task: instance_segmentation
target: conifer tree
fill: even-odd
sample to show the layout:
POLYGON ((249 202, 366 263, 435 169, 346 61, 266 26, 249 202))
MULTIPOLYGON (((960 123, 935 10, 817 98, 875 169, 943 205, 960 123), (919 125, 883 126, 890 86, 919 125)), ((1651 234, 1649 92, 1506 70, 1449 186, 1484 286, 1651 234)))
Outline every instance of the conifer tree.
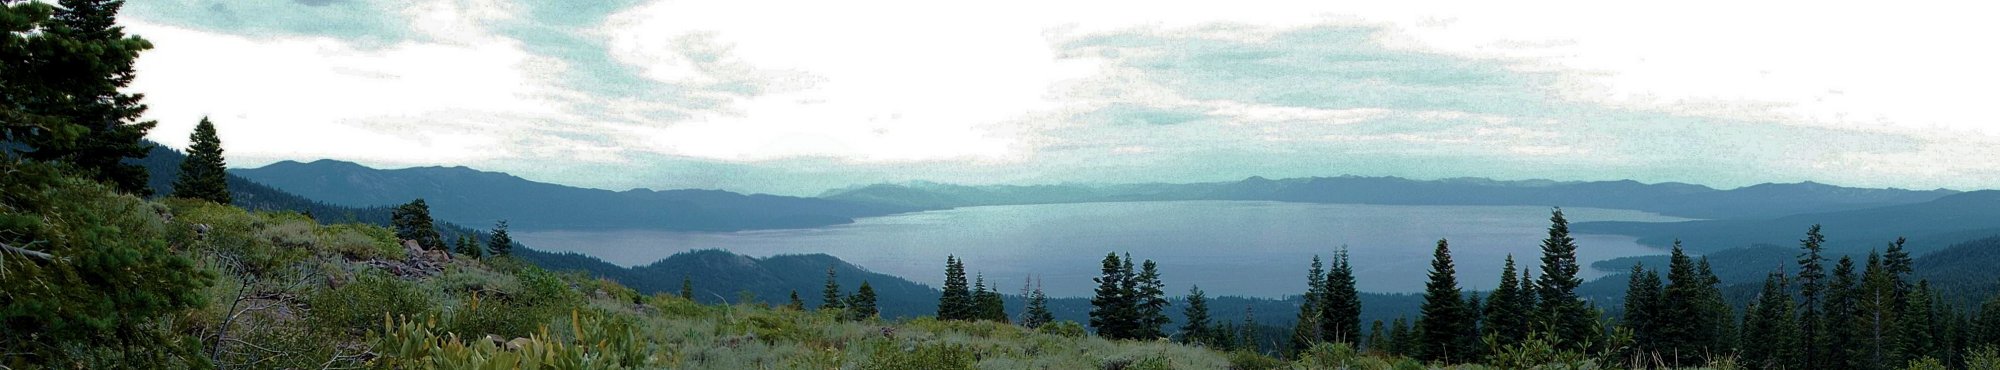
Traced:
POLYGON ((1128 339, 1134 336, 1137 325, 1136 303, 1131 290, 1125 288, 1125 284, 1130 281, 1128 264, 1121 260, 1116 253, 1108 253, 1102 263, 1102 276, 1092 279, 1099 284, 1091 301, 1093 307, 1089 316, 1089 324, 1096 329, 1098 335, 1108 339, 1128 339))
POLYGON ((1968 335, 1971 348, 1982 346, 2000 346, 2000 293, 1989 297, 1982 305, 1972 326, 1974 327, 1968 335))
POLYGON ((968 320, 972 318, 973 298, 966 280, 963 262, 952 256, 948 256, 947 263, 946 276, 939 303, 937 317, 941 320, 968 320))
POLYGON ((1795 319, 1794 302, 1786 291, 1785 275, 1780 269, 1768 275, 1763 290, 1744 318, 1741 357, 1743 363, 1754 368, 1800 368, 1797 323, 1795 319))
POLYGON ((1335 255, 1332 266, 1326 277, 1326 297, 1321 300, 1322 305, 1320 322, 1324 339, 1329 342, 1342 343, 1357 347, 1360 345, 1360 322, 1361 304, 1347 250, 1344 245, 1335 255))
POLYGON ((477 258, 481 256, 480 248, 475 238, 469 235, 461 235, 456 241, 454 252, 470 257, 477 258))
POLYGON ((1656 355, 1661 353, 1659 330, 1667 324, 1660 322, 1668 319, 1663 312, 1663 287, 1657 272, 1644 269, 1642 265, 1635 263, 1629 276, 1627 293, 1625 299, 1623 325, 1633 333, 1634 346, 1643 354, 1656 355))
POLYGON ((693 288, 690 276, 684 275, 679 292, 679 296, 684 299, 693 300, 693 288))
MULTIPOLYGON (((1936 358, 1940 344, 1936 323, 1938 319, 1928 281, 1918 281, 1904 298, 1902 311, 1897 314, 1896 342, 1899 356, 1891 364, 1901 364, 1927 356, 1936 358)), ((1894 268, 1890 264, 1885 254, 1884 269, 1893 275, 1894 268)))
POLYGON ((11 112, 5 123, 10 134, 16 133, 14 120, 19 116, 33 126, 63 126, 61 130, 24 130, 7 141, 25 146, 24 156, 36 160, 69 163, 89 177, 112 185, 120 191, 142 196, 151 195, 146 168, 126 161, 146 157, 153 145, 143 142, 144 135, 157 124, 153 121, 138 121, 147 108, 141 101, 144 95, 120 92, 135 78, 134 64, 139 53, 154 46, 140 37, 126 35, 115 19, 123 4, 123 0, 62 0, 36 36, 57 43, 49 47, 61 51, 38 53, 27 60, 7 60, 9 69, 20 69, 27 76, 0 76, 0 82, 20 89, 8 89, 4 109, 11 112))
POLYGON ((1671 249, 1666 285, 1660 294, 1654 336, 1653 347, 1669 366, 1686 366, 1703 361, 1713 354, 1724 353, 1721 349, 1713 347, 1715 322, 1726 318, 1711 316, 1703 307, 1705 290, 1709 288, 1707 279, 1700 276, 1692 260, 1684 251, 1680 241, 1676 239, 1671 249))
POLYGON ((1869 368, 1882 368, 1899 365, 1895 360, 1901 356, 1894 330, 1898 327, 1895 306, 1898 305, 1893 281, 1889 272, 1883 264, 1879 254, 1871 251, 1862 276, 1862 281, 1856 304, 1861 328, 1858 333, 1862 335, 1863 364, 1869 368))
POLYGON ((1250 306, 1246 306, 1239 336, 1241 339, 1243 349, 1258 353, 1265 353, 1259 329, 1254 317, 1254 307, 1250 306))
POLYGON ((1553 211, 1547 239, 1542 242, 1541 276, 1538 285, 1538 295, 1541 305, 1539 314, 1544 325, 1565 349, 1584 350, 1601 331, 1594 312, 1576 295, 1575 290, 1582 282, 1577 275, 1580 270, 1576 256, 1577 246, 1574 239, 1569 235, 1568 224, 1561 209, 1557 208, 1553 211))
POLYGON ((1005 323, 1009 322, 1008 316, 1005 311, 1003 298, 999 293, 983 283, 983 273, 977 279, 973 295, 974 306, 972 310, 974 319, 1005 323))
POLYGON ((1720 288, 1721 281, 1712 271, 1710 264, 1705 256, 1698 260, 1696 270, 1696 282, 1706 282, 1696 286, 1699 299, 1697 307, 1705 321, 1695 326, 1699 332, 1693 336, 1696 348, 1710 348, 1702 353, 1713 359, 1733 349, 1738 338, 1734 310, 1723 297, 1720 288))
MULTIPOLYGON (((1135 278, 1138 317, 1140 327, 1137 332, 1139 339, 1148 339, 1166 337, 1163 327, 1172 322, 1164 311, 1169 304, 1165 297, 1164 284, 1155 262, 1149 259, 1143 262, 1141 270, 1135 278)), ((1126 262, 1130 262, 1129 254, 1126 262)))
POLYGON ((836 272, 834 266, 829 266, 827 270, 825 283, 823 291, 822 303, 818 308, 819 310, 840 309, 846 308, 842 298, 841 289, 836 279, 836 272))
POLYGON ((1403 356, 1408 356, 1416 346, 1412 343, 1416 342, 1406 319, 1402 317, 1399 317, 1394 320, 1389 333, 1387 352, 1394 355, 1403 356))
POLYGON ((1858 329, 1860 322, 1858 300, 1860 292, 1853 259, 1843 255, 1838 261, 1828 282, 1823 309, 1825 313, 1825 321, 1828 351, 1822 364, 1828 368, 1857 369, 1863 367, 1862 334, 1858 329))
POLYGON ((1822 368, 1820 360, 1827 357, 1828 350, 1823 342, 1824 324, 1821 309, 1825 275, 1822 252, 1825 239, 1821 232, 1820 224, 1809 227, 1806 238, 1801 240, 1802 251, 1798 257, 1799 271, 1798 275, 1799 297, 1799 324, 1800 330, 1799 343, 1801 347, 1802 365, 1806 368, 1822 368))
POLYGON ((870 284, 865 280, 857 290, 855 294, 846 298, 846 313, 850 320, 866 320, 876 318, 879 313, 877 306, 877 297, 876 293, 870 284))
POLYGON ((1022 326, 1029 328, 1037 328, 1054 321, 1052 313, 1047 306, 1047 297, 1039 286, 1030 293, 1025 315, 1021 322, 1022 326))
POLYGON ((1182 343, 1194 344, 1215 345, 1206 299, 1202 290, 1197 286, 1192 286, 1186 299, 1187 303, 1183 310, 1184 320, 1180 330, 1182 343))
POLYGON ((787 309, 798 311, 804 311, 805 306, 797 291, 792 289, 789 294, 789 301, 784 307, 787 309))
POLYGON ((1516 279, 1517 265, 1510 253, 1506 258, 1499 287, 1494 290, 1488 298, 1483 313, 1481 337, 1492 335, 1501 343, 1517 343, 1525 338, 1529 328, 1528 315, 1533 303, 1523 305, 1521 280, 1516 279))
POLYGON ((392 213, 392 223, 399 239, 416 241, 418 245, 427 250, 445 250, 445 246, 438 232, 430 215, 429 208, 423 199, 419 198, 398 207, 392 213))
POLYGON ((508 222, 505 220, 500 220, 490 232, 491 236, 488 242, 487 248, 490 253, 495 256, 510 256, 513 242, 508 232, 508 222))
POLYGON ((1377 354, 1388 354, 1392 348, 1389 335, 1382 320, 1374 320, 1371 325, 1368 333, 1364 350, 1370 353, 1377 354))
POLYGON ((1327 295, 1327 283, 1323 264, 1318 255, 1312 256, 1308 277, 1308 290, 1301 297, 1302 301, 1294 326, 1291 341, 1292 346, 1291 350, 1295 352, 1302 351, 1309 348, 1324 337, 1321 333, 1322 327, 1319 323, 1323 316, 1320 311, 1326 306, 1323 302, 1327 295))
POLYGON ((226 166, 220 141, 215 128, 208 118, 204 117, 197 125, 190 137, 190 146, 186 157, 180 165, 180 172, 173 184, 173 196, 178 198, 199 199, 225 205, 231 204, 232 197, 227 186, 226 175, 226 166))
POLYGON ((1415 351, 1419 358, 1429 361, 1441 361, 1447 363, 1468 360, 1473 347, 1470 336, 1473 331, 1465 306, 1462 291, 1455 280, 1455 266, 1450 255, 1448 241, 1440 239, 1435 250, 1425 294, 1425 301, 1421 307, 1420 332, 1422 347, 1415 351))

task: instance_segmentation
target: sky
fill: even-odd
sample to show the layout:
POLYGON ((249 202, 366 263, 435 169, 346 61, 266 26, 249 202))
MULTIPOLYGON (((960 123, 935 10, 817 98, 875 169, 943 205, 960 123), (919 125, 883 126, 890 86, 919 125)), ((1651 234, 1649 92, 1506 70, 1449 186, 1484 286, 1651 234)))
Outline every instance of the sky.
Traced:
POLYGON ((867 183, 925 181, 971 184, 1182 182, 1339 175, 1685 182, 1728 188, 1768 182, 1810 181, 1864 187, 2000 189, 2000 123, 1991 118, 2000 61, 1990 39, 2000 28, 1977 3, 1910 6, 1774 2, 1674 2, 1669 6, 1541 1, 1532 6, 1478 2, 984 2, 797 2, 605 0, 576 5, 530 0, 147 0, 128 3, 120 21, 157 48, 142 54, 132 91, 144 93, 155 141, 181 148, 200 117, 213 118, 233 167, 254 167, 285 160, 339 159, 384 168, 463 165, 548 182, 599 188, 710 188, 802 196, 867 183))

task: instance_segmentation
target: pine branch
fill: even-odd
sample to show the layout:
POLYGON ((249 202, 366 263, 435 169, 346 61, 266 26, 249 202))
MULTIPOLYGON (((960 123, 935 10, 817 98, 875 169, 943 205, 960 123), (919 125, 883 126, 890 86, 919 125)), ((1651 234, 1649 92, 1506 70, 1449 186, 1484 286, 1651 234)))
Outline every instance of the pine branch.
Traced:
POLYGON ((59 259, 54 256, 44 252, 35 251, 9 245, 4 243, 0 243, 0 250, 21 254, 26 256, 38 258, 49 261, 55 261, 59 259))

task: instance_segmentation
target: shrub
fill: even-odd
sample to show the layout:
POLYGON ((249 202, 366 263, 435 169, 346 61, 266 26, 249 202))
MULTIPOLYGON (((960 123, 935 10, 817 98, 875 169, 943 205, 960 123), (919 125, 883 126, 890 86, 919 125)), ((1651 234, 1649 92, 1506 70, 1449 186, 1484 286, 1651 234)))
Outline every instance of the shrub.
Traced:
POLYGON ((875 369, 895 370, 916 369, 946 370, 961 369, 973 369, 976 360, 971 349, 963 345, 935 343, 927 344, 897 345, 884 342, 876 346, 869 361, 859 367, 864 370, 875 369))
POLYGON ((58 367, 92 367, 167 366, 188 360, 189 342, 153 325, 167 315, 202 305, 202 289, 213 284, 214 276, 197 268, 191 258, 174 251, 167 240, 171 226, 160 217, 168 208, 132 196, 115 193, 110 186, 77 177, 53 165, 0 157, 0 242, 14 248, 0 253, 0 329, 0 353, 8 353, 5 363, 67 364, 58 367))
POLYGON ((306 321, 315 328, 341 334, 355 334, 379 327, 384 316, 428 317, 434 313, 434 301, 430 295, 418 290, 415 284, 378 273, 359 273, 352 282, 334 289, 324 289, 313 292, 306 300, 312 309, 306 321))
POLYGON ((1280 360, 1251 351, 1245 350, 1237 350, 1226 353, 1232 369, 1247 370, 1260 370, 1277 369, 1287 365, 1280 360))
POLYGON ((338 224, 319 228, 317 233, 321 249, 351 259, 359 260, 380 259, 403 260, 407 259, 407 252, 398 244, 392 231, 376 226, 361 224, 338 224))
POLYGON ((1353 348, 1344 343, 1327 343, 1321 342, 1303 351, 1298 354, 1297 363, 1308 368, 1343 368, 1350 367, 1359 356, 1353 348))
POLYGON ((1059 321, 1046 324, 1036 329, 1037 332, 1046 334, 1072 338, 1080 338, 1089 334, 1082 325, 1072 321, 1059 321))

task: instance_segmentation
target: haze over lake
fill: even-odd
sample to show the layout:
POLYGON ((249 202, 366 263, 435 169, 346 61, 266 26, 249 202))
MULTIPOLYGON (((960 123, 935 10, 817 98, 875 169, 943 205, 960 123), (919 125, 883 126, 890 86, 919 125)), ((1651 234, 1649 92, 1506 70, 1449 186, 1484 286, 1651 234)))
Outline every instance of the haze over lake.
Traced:
MULTIPOLYGON (((1088 296, 1105 253, 1115 251, 1158 262, 1171 295, 1183 295, 1191 284, 1198 284, 1211 295, 1275 297, 1303 292, 1310 258, 1316 254, 1328 259, 1341 245, 1348 245, 1360 290, 1371 292, 1417 292, 1422 289, 1435 243, 1440 238, 1450 239, 1460 283, 1469 289, 1490 290, 1497 283, 1504 256, 1511 253, 1522 266, 1539 266, 1540 242, 1546 235, 1550 208, 1519 206, 1417 206, 1318 204, 1253 201, 1174 201, 1170 202, 1093 203, 970 207, 863 219, 853 224, 809 229, 708 233, 649 231, 518 231, 515 238, 544 251, 583 253, 625 266, 644 265, 690 249, 721 249, 752 256, 825 253, 871 270, 935 286, 941 285, 946 255, 955 255, 966 260, 968 273, 982 273, 1005 294, 1017 292, 1029 276, 1039 277, 1050 296, 1088 296)), ((1607 274, 1587 268, 1591 262, 1618 257, 1666 253, 1637 243, 1633 237, 1610 235, 1576 235, 1585 280, 1607 274)), ((1568 207, 1565 212, 1571 222, 1600 221, 1671 222, 1685 219, 1635 211, 1568 207)))

